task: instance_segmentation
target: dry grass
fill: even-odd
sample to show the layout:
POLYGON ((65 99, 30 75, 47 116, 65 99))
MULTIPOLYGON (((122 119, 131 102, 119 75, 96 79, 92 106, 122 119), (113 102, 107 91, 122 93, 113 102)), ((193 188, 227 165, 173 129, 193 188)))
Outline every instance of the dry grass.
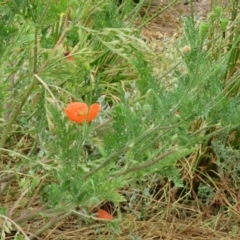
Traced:
POLYGON ((114 237, 112 233, 106 230, 103 224, 95 224, 88 227, 81 227, 80 229, 75 225, 73 219, 68 219, 70 220, 58 224, 56 228, 51 231, 44 237, 41 239, 73 239, 87 239, 91 240, 102 239, 131 240, 135 238, 138 239, 137 236, 141 239, 152 240, 164 239, 169 240, 183 240, 187 239, 192 240, 216 240, 222 239, 220 240, 238 239, 239 235, 232 238, 227 234, 216 230, 214 231, 204 226, 204 222, 197 223, 198 219, 191 219, 185 222, 174 219, 171 223, 163 221, 135 221, 131 219, 125 219, 121 224, 122 233, 114 237), (97 230, 102 231, 101 235, 96 234, 97 230))
MULTIPOLYGON (((218 240, 239 239, 240 234, 234 233, 234 228, 240 225, 240 216, 233 206, 226 208, 217 206, 216 203, 207 205, 197 198, 191 196, 191 189, 183 194, 180 193, 179 189, 172 185, 171 182, 160 179, 159 176, 154 176, 147 186, 143 186, 139 181, 139 188, 137 192, 131 187, 122 190, 122 195, 128 193, 127 202, 119 206, 117 211, 114 212, 114 222, 108 223, 95 221, 91 220, 87 221, 83 218, 77 216, 73 216, 66 218, 44 232, 45 233, 36 239, 50 240, 71 239, 87 239, 92 240, 103 239, 130 240, 135 239, 158 240, 156 239, 177 240, 181 240, 185 239, 192 240, 218 240), (146 187, 149 188, 146 195, 146 187)), ((38 218, 29 220, 22 225, 22 229, 26 234, 29 232, 33 233, 38 231, 40 227, 49 221, 48 217, 38 218)), ((12 186, 15 191, 1 196, 1 202, 10 209, 16 204, 16 200, 20 197, 17 187, 12 186)), ((187 159, 183 159, 183 163, 189 161, 189 166, 185 168, 185 181, 192 173, 191 168, 196 156, 192 155, 187 159)), ((18 206, 14 211, 18 214, 23 211, 26 211, 26 206, 18 206)), ((31 209, 37 208, 39 203, 37 198, 36 201, 32 204, 31 209)), ((109 202, 102 207, 109 207, 109 202)), ((11 234, 6 239, 13 239, 11 234)))
MULTIPOLYGON (((44 236, 38 239, 52 240, 63 239, 90 239, 88 240, 105 239, 128 240, 136 239, 157 240, 157 239, 180 240, 186 239, 191 240, 215 240, 239 239, 240 235, 231 236, 232 226, 239 226, 239 220, 236 215, 232 214, 232 216, 224 217, 222 213, 215 215, 207 216, 204 212, 200 212, 194 204, 194 202, 189 201, 189 205, 174 203, 164 208, 161 201, 157 201, 150 206, 148 220, 141 220, 136 215, 130 214, 123 214, 121 220, 120 218, 116 219, 117 223, 114 225, 105 224, 100 222, 83 223, 82 220, 76 217, 71 217, 60 222, 53 228, 45 232, 44 236), (116 229, 121 229, 121 231, 116 234, 116 229), (152 210, 155 214, 150 215, 152 210)), ((37 231, 37 227, 41 222, 34 221, 24 228, 26 232, 28 227, 33 231, 34 227, 37 231)))

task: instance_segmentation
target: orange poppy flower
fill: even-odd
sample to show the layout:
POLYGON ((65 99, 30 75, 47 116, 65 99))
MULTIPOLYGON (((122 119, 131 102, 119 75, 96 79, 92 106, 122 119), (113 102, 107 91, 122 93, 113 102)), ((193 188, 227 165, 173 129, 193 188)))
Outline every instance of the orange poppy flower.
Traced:
POLYGON ((68 105, 65 109, 65 113, 69 120, 70 120, 77 123, 90 122, 97 117, 98 114, 100 110, 100 104, 96 103, 92 104, 89 109, 87 104, 82 102, 73 102, 69 104, 68 105))
POLYGON ((97 214, 97 218, 99 218, 105 220, 112 220, 113 218, 111 214, 110 214, 106 211, 102 209, 99 209, 96 214, 97 214))
POLYGON ((73 61, 73 57, 71 56, 69 51, 67 52, 65 52, 64 55, 68 61, 73 61))

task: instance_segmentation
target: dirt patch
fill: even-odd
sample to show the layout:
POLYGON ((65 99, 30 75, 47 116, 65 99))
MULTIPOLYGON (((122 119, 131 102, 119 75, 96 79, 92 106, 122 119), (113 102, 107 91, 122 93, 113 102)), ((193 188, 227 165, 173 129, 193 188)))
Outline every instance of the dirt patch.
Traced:
MULTIPOLYGON (((162 40, 177 35, 182 25, 184 16, 191 16, 192 12, 190 1, 185 1, 181 0, 162 13, 151 22, 144 27, 142 31, 142 35, 150 41, 155 40, 162 40)), ((211 1, 207 0, 197 0, 193 2, 193 12, 195 21, 197 22, 206 20, 212 8, 211 1)), ((168 5, 170 1, 162 0, 154 1, 149 15, 152 16, 162 9, 163 9, 168 5)), ((223 1, 220 6, 226 7, 229 1, 223 1)))

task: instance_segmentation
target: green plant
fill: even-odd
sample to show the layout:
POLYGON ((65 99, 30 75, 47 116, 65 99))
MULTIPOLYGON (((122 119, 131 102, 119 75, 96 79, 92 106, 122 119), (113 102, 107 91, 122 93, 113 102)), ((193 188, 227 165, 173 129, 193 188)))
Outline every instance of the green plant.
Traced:
POLYGON ((215 15, 212 14, 210 19, 211 21, 211 28, 212 26, 210 37, 210 43, 213 46, 209 45, 209 51, 213 51, 213 52, 217 51, 217 53, 214 53, 217 57, 225 55, 228 56, 228 65, 225 76, 227 81, 232 76, 235 71, 237 67, 237 63, 239 58, 239 28, 237 27, 239 22, 239 18, 237 18, 238 5, 238 1, 233 1, 228 4, 228 8, 223 12, 221 6, 216 6, 214 10, 215 15), (231 26, 227 26, 229 21, 232 22, 231 26), (218 46, 222 50, 217 50, 216 46, 218 46))
MULTIPOLYGON (((179 109, 181 116, 187 116, 186 112, 182 113, 184 106, 192 113, 192 117, 187 119, 192 122, 192 126, 189 128, 194 136, 201 136, 202 140, 197 139, 196 143, 200 144, 197 151, 188 158, 192 165, 187 174, 185 169, 182 170, 187 176, 184 180, 186 189, 181 192, 181 196, 185 196, 192 197, 197 200, 201 210, 208 210, 209 206, 213 207, 214 214, 219 211, 225 216, 227 209, 234 212, 233 215, 237 214, 233 206, 236 202, 236 194, 235 190, 230 190, 229 185, 233 186, 232 179, 226 173, 233 170, 226 169, 226 166, 232 166, 229 161, 233 161, 235 150, 239 148, 239 129, 238 118, 239 120, 238 102, 239 88, 237 82, 238 77, 228 73, 231 68, 229 61, 238 44, 238 40, 233 44, 236 44, 234 48, 228 48, 229 36, 238 32, 238 28, 227 29, 227 19, 219 16, 224 14, 228 15, 227 11, 218 13, 218 17, 212 13, 209 24, 209 32, 201 28, 206 26, 200 23, 198 32, 198 26, 194 24, 191 19, 186 19, 185 26, 185 36, 181 46, 189 46, 190 51, 187 54, 183 52, 182 56, 185 63, 185 72, 182 74, 175 70, 176 74, 179 78, 178 87, 184 86, 182 89, 185 93, 179 102, 183 103, 179 109), (232 151, 228 157, 219 157, 223 152, 227 152, 226 148, 220 153, 218 149, 229 144, 232 151)), ((235 71, 238 72, 237 63, 235 61, 235 71)), ((236 173, 234 173, 234 178, 236 182, 236 173)), ((233 166, 237 163, 234 161, 233 166)))

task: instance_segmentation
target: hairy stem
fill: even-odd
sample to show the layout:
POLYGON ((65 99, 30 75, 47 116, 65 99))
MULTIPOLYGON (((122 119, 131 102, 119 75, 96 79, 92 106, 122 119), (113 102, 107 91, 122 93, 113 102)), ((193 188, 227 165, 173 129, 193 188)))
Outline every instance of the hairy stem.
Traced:
POLYGON ((157 130, 162 129, 166 129, 171 128, 174 126, 170 126, 162 127, 161 125, 157 125, 159 126, 153 127, 151 128, 138 137, 134 142, 127 144, 117 152, 114 153, 107 158, 98 166, 88 173, 83 176, 83 179, 86 179, 92 175, 96 172, 102 169, 103 168, 115 158, 120 155, 120 154, 125 153, 130 149, 136 144, 144 139, 149 135, 157 130))
MULTIPOLYGON (((13 173, 1 178, 0 181, 0 183, 8 182, 14 179, 15 178, 17 173, 19 174, 21 174, 25 173, 32 168, 39 166, 40 163, 34 163, 34 164, 22 168, 16 173, 13 173)), ((51 162, 54 160, 45 160, 41 163, 46 164, 51 162)))
POLYGON ((165 153, 161 155, 157 158, 154 160, 153 161, 149 160, 145 163, 141 165, 130 168, 126 170, 115 175, 114 174, 114 178, 116 178, 122 175, 125 175, 131 172, 138 171, 146 168, 151 166, 155 164, 166 157, 173 153, 177 150, 177 147, 173 147, 172 149, 165 153))
POLYGON ((41 234, 52 226, 64 219, 68 217, 72 214, 72 212, 68 212, 62 215, 59 215, 54 217, 49 221, 41 228, 35 233, 33 234, 35 235, 30 236, 30 240, 32 240, 36 238, 37 236, 41 235, 41 234))
POLYGON ((14 218, 14 222, 19 223, 25 222, 25 221, 33 218, 41 214, 43 210, 44 210, 48 207, 48 203, 47 203, 42 206, 36 209, 32 212, 28 214, 23 214, 15 219, 14 218))

